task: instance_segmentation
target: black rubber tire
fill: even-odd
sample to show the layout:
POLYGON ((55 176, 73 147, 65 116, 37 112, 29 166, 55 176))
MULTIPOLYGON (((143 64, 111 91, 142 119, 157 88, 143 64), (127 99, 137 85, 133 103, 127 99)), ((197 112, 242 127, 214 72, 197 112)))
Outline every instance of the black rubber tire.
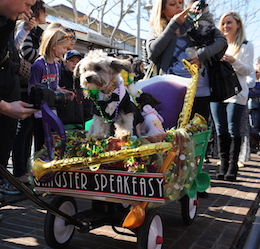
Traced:
POLYGON ((186 225, 190 225, 194 220, 196 216, 197 208, 197 204, 194 202, 197 202, 197 193, 194 198, 189 198, 188 195, 184 195, 180 200, 181 204, 182 218, 183 220, 186 225))
POLYGON ((164 230, 164 226, 162 216, 158 209, 151 209, 153 210, 146 211, 146 217, 144 222, 137 230, 137 249, 161 249, 163 245, 164 230), (162 239, 162 244, 156 244, 157 236, 160 236, 162 239))
MULTIPOLYGON (((65 248, 70 242, 72 238, 75 231, 75 227, 73 225, 65 224, 68 223, 64 220, 54 215, 49 212, 47 212, 45 220, 44 229, 45 240, 49 247, 54 248, 65 248)), ((75 200, 73 197, 61 196, 56 196, 52 202, 51 201, 51 205, 61 210, 65 213, 71 216, 75 215, 77 212, 77 205, 75 200)))

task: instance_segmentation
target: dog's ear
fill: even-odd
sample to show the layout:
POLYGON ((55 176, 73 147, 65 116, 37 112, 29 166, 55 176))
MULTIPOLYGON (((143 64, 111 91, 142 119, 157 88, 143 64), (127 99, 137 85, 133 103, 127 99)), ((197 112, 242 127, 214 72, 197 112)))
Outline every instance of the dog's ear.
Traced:
POLYGON ((135 99, 138 104, 140 104, 141 100, 141 97, 136 97, 135 99))
POLYGON ((144 93, 143 96, 144 97, 143 100, 144 104, 148 104, 152 106, 153 108, 158 105, 162 103, 162 102, 157 99, 154 97, 149 93, 144 93))
POLYGON ((116 71, 118 73, 120 73, 123 69, 128 72, 131 72, 132 70, 131 62, 128 60, 123 60, 115 59, 111 61, 111 65, 110 65, 112 69, 116 71))
POLYGON ((80 73, 81 59, 76 65, 76 66, 73 72, 73 76, 77 78, 80 78, 80 73))
POLYGON ((161 104, 162 102, 158 100, 158 99, 153 97, 152 100, 154 106, 161 104))

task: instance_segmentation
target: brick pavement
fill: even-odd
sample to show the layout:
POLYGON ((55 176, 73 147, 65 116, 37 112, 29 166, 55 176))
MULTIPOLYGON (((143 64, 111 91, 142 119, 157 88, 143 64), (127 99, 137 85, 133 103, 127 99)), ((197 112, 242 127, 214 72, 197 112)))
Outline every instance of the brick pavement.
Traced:
MULTIPOLYGON (((243 248, 243 243, 247 235, 248 228, 252 222, 254 212, 259 200, 258 193, 260 185, 260 157, 252 154, 252 160, 245 165, 247 166, 239 170, 239 174, 238 181, 233 183, 229 182, 215 180, 216 160, 211 159, 212 163, 205 165, 205 170, 211 175, 211 187, 208 189, 209 197, 204 199, 199 199, 200 203, 195 221, 189 227, 183 223, 181 216, 181 207, 179 202, 173 202, 160 208, 163 215, 165 228, 165 238, 164 249, 214 249, 243 248)), ((39 207, 21 195, 16 197, 7 197, 7 203, 0 209, 4 216, 0 224, 0 249, 15 248, 28 248, 43 249, 48 248, 44 238, 44 230, 43 230, 46 211, 39 207)), ((115 233, 110 226, 103 226, 103 227, 93 230, 88 234, 80 233, 76 231, 68 248, 69 249, 111 249, 120 248, 131 249, 136 247, 136 238, 115 233)), ((76 200, 80 210, 85 209, 91 202, 82 198, 76 200)), ((48 202, 54 197, 50 195, 42 199, 48 202)), ((121 228, 122 231, 129 231, 121 228)))

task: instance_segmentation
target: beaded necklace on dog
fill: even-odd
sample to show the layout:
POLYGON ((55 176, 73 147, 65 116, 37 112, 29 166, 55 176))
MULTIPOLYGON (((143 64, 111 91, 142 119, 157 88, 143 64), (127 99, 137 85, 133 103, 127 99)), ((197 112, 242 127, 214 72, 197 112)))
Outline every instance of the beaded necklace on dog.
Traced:
POLYGON ((76 77, 73 77, 73 91, 75 94, 76 103, 79 105, 81 105, 82 104, 82 100, 79 101, 78 98, 78 94, 76 90, 76 77))
MULTIPOLYGON (((104 115, 101 108, 98 104, 99 97, 98 96, 98 90, 88 90, 87 92, 87 96, 93 101, 99 112, 101 117, 107 122, 113 122, 117 119, 119 112, 119 100, 116 105, 115 114, 114 118, 110 120, 104 117, 104 115)), ((107 97, 106 98, 107 101, 112 94, 115 89, 112 88, 107 97)), ((120 96, 120 85, 117 87, 116 87, 118 90, 118 96, 120 96)))
MULTIPOLYGON (((43 59, 45 66, 47 74, 47 85, 48 89, 54 90, 51 87, 51 83, 50 72, 49 63, 47 61, 46 56, 43 56, 43 59)), ((56 76, 57 74, 56 78, 57 84, 58 86, 59 80, 59 73, 58 62, 54 60, 54 62, 56 70, 56 76)))

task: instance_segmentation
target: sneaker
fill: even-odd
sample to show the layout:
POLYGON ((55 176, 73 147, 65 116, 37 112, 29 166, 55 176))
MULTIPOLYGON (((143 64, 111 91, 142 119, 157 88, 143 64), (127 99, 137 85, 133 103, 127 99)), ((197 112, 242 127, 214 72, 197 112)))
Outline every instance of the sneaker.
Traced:
POLYGON ((239 168, 243 168, 244 166, 244 164, 243 163, 238 161, 237 165, 238 165, 239 168))
POLYGON ((23 175, 23 176, 18 177, 18 180, 24 183, 29 183, 29 179, 27 175, 23 175))
POLYGON ((3 192, 4 194, 11 195, 16 195, 20 194, 20 191, 8 182, 0 186, 0 192, 3 192))

